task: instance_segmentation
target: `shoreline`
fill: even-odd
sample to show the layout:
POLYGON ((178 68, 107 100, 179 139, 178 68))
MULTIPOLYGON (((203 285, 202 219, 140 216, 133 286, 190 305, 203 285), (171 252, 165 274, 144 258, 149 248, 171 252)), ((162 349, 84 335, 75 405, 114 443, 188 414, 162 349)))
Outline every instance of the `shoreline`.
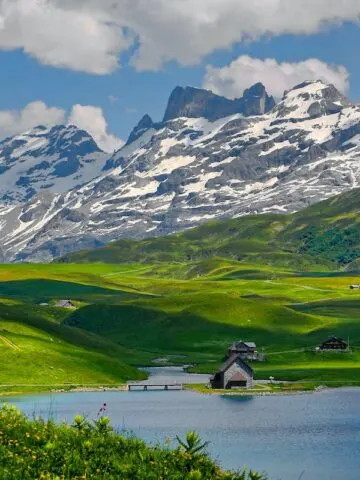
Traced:
POLYGON ((211 391, 211 389, 207 390, 200 390, 189 387, 184 390, 195 392, 194 393, 206 395, 231 396, 253 397, 256 396, 293 396, 302 395, 313 394, 325 391, 333 390, 336 388, 325 388, 317 390, 304 390, 282 391, 235 391, 217 390, 211 391))
MULTIPOLYGON (((183 386, 182 391, 189 391, 198 394, 206 395, 254 397, 255 396, 261 397, 268 396, 288 396, 307 395, 330 391, 351 388, 360 388, 360 386, 354 385, 342 385, 335 387, 327 386, 325 385, 316 387, 312 389, 302 390, 280 390, 276 391, 266 390, 262 391, 258 390, 243 391, 239 390, 232 391, 224 390, 214 390, 206 388, 206 384, 187 384, 183 386)), ((0 403, 4 397, 19 396, 40 395, 49 394, 72 393, 123 392, 121 393, 129 392, 126 383, 118 386, 77 386, 73 388, 59 388, 39 391, 16 391, 0 392, 0 403)))
POLYGON ((116 392, 123 392, 127 391, 127 384, 111 385, 80 385, 68 386, 64 384, 60 385, 0 385, 0 401, 2 397, 10 396, 37 395, 63 393, 109 392, 113 391, 116 392), (1 391, 1 389, 8 387, 14 389, 20 388, 19 390, 5 391, 1 391), (21 388, 26 388, 26 390, 21 390, 21 388))

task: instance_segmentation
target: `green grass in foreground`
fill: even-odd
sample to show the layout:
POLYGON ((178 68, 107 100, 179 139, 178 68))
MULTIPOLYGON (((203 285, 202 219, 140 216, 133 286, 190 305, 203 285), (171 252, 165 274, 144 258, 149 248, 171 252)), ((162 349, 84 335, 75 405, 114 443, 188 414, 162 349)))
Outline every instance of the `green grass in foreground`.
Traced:
POLYGON ((205 447, 195 433, 189 433, 186 440, 179 442, 179 447, 175 449, 158 446, 148 446, 142 441, 135 438, 127 438, 114 432, 107 417, 101 416, 94 422, 90 422, 79 416, 75 417, 73 425, 57 425, 50 421, 30 420, 13 407, 4 406, 0 411, 0 450, 1 480, 32 480, 36 479, 65 480, 87 479, 132 480, 144 479, 163 480, 265 480, 264 476, 249 472, 235 473, 224 471, 203 452, 205 447))

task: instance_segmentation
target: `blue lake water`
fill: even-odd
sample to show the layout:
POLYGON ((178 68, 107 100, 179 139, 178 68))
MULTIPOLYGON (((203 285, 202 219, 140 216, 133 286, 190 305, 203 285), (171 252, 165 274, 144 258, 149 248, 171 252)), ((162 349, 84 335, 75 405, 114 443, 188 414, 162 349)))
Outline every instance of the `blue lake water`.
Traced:
MULTIPOLYGON (((94 419, 102 404, 106 401, 111 422, 118 428, 127 430, 150 442, 163 442, 168 438, 174 439, 176 435, 185 436, 190 429, 196 430, 204 440, 210 441, 209 453, 227 468, 238 469, 244 466, 268 473, 270 480, 360 480, 360 389, 341 389, 306 395, 258 397, 203 395, 187 391, 107 392, 53 394, 9 398, 5 400, 17 405, 26 413, 53 417, 57 420, 72 420, 75 414, 82 413, 94 419)), ((164 372, 159 373, 164 379, 164 372)))

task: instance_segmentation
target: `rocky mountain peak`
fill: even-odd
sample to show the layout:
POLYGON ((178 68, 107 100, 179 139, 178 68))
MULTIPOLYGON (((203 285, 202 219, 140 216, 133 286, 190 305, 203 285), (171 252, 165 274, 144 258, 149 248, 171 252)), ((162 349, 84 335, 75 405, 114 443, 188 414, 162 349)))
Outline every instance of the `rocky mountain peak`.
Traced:
POLYGON ((251 96, 263 96, 265 93, 266 95, 266 89, 262 82, 258 82, 247 89, 245 90, 243 95, 244 97, 251 96))
POLYGON ((193 118, 198 118, 203 117, 210 121, 214 121, 224 117, 239 113, 246 115, 244 116, 260 115, 266 113, 275 106, 275 100, 267 95, 265 87, 261 83, 257 83, 245 91, 243 97, 235 99, 230 99, 217 95, 210 91, 191 87, 176 87, 171 94, 167 106, 163 121, 166 122, 173 119, 182 117, 193 118))
POLYGON ((14 158, 22 156, 25 154, 35 156, 39 154, 50 154, 54 150, 68 150, 69 146, 87 153, 101 152, 101 150, 88 132, 80 129, 74 125, 66 125, 60 124, 53 126, 47 126, 39 125, 28 131, 18 135, 6 139, 0 142, 0 155, 5 148, 8 156, 14 158))
POLYGON ((285 92, 282 101, 277 105, 278 117, 307 118, 316 118, 327 115, 338 113, 345 107, 351 106, 351 102, 332 85, 327 84, 320 80, 315 81, 306 81, 285 92))
POLYGON ((190 87, 184 87, 177 86, 172 92, 170 96, 163 120, 165 122, 173 119, 182 117, 195 118, 203 117, 212 120, 219 118, 220 113, 227 109, 230 101, 222 97, 218 96, 207 90, 190 87))
POLYGON ((49 133, 50 140, 54 142, 58 141, 62 142, 65 148, 69 144, 71 144, 79 149, 85 154, 98 152, 102 152, 102 151, 97 144, 91 135, 85 130, 81 129, 74 125, 68 124, 70 125, 60 125, 52 127, 49 133))
POLYGON ((147 114, 145 114, 130 134, 126 143, 126 145, 128 145, 136 140, 147 130, 153 127, 154 123, 151 117, 147 114))
POLYGON ((89 133, 73 125, 44 126, 40 125, 26 132, 4 140, 0 144, 0 172, 2 181, 0 185, 0 202, 10 203, 27 201, 42 190, 66 190, 90 179, 100 173, 105 156, 89 133), (97 165, 97 169, 84 169, 90 164, 97 165), (58 182, 61 178, 61 188, 58 182))
POLYGON ((275 107, 276 103, 273 97, 268 95, 265 86, 261 83, 256 83, 250 88, 245 90, 243 96, 243 112, 245 116, 261 115, 266 113, 275 107))

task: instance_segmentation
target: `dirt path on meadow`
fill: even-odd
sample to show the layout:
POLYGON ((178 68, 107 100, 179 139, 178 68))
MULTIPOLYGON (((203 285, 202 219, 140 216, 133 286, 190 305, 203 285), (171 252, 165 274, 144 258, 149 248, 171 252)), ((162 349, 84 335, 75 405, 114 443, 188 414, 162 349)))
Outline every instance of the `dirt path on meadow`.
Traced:
POLYGON ((20 351, 20 348, 14 343, 4 336, 2 335, 0 335, 0 340, 1 340, 8 346, 14 350, 19 351, 20 351))
POLYGON ((272 280, 265 280, 265 283, 276 284, 276 285, 295 286, 305 289, 310 290, 326 292, 332 291, 331 290, 329 287, 328 289, 313 287, 308 285, 304 285, 295 283, 290 283, 280 282, 272 280))

